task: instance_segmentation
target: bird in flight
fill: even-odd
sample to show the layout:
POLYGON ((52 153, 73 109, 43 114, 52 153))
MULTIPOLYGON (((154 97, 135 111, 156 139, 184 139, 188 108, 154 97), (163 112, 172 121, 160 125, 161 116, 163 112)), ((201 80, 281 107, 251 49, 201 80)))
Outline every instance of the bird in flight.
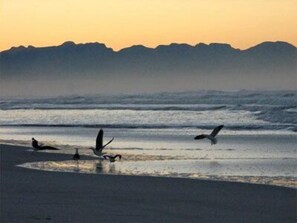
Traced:
POLYGON ((95 148, 91 147, 90 149, 92 149, 95 155, 100 156, 100 158, 103 154, 102 152, 104 148, 114 140, 114 138, 112 138, 109 142, 104 145, 103 144, 103 135, 104 133, 102 129, 100 129, 100 131, 98 133, 96 140, 96 146, 95 148))
POLYGON ((206 135, 208 134, 202 134, 198 135, 193 139, 198 140, 206 138, 210 140, 211 141, 211 145, 212 145, 217 143, 217 139, 215 138, 216 136, 219 132, 224 126, 225 125, 221 125, 219 126, 218 126, 215 128, 214 129, 211 133, 212 134, 206 135))
POLYGON ((119 154, 115 155, 103 155, 102 157, 107 160, 109 160, 111 162, 115 162, 117 157, 119 157, 119 160, 121 160, 122 156, 119 154))

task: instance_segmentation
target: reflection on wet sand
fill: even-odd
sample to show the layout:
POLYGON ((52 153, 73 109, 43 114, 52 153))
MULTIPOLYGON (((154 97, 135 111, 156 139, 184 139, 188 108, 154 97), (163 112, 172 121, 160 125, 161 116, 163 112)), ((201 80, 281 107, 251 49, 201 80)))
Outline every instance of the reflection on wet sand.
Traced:
POLYGON ((102 161, 98 161, 93 164, 93 165, 96 173, 107 174, 117 174, 117 173, 114 163, 109 163, 102 161))
POLYGON ((18 166, 28 168, 34 169, 50 171, 69 172, 97 174, 118 174, 119 172, 114 163, 112 163, 100 160, 86 160, 74 161, 71 160, 67 161, 49 161, 43 162, 25 163, 18 166))
MULTIPOLYGON (((204 168, 208 168, 209 172, 203 170, 202 166, 194 166, 190 167, 191 163, 188 161, 184 161, 185 168, 192 168, 185 171, 181 171, 173 167, 172 161, 140 161, 136 162, 132 161, 128 161, 111 163, 109 161, 101 160, 80 160, 76 161, 70 160, 65 161, 51 161, 41 162, 25 163, 17 166, 28 168, 47 171, 68 172, 91 174, 101 174, 124 175, 137 175, 148 176, 171 177, 175 177, 210 180, 217 180, 263 184, 276 185, 297 188, 297 177, 271 175, 271 176, 255 176, 242 172, 242 175, 232 174, 225 165, 224 162, 211 160, 209 161, 201 160, 204 168), (219 172, 217 171, 224 171, 225 172, 219 172)), ((197 161, 193 162, 197 164, 197 161)))

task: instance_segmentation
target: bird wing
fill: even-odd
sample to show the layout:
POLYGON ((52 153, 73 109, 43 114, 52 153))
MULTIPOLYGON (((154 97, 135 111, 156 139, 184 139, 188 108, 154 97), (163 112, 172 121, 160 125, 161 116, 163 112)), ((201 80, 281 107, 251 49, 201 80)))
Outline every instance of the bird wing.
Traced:
POLYGON ((198 135, 193 139, 197 140, 206 138, 207 136, 203 134, 199 135, 198 135))
POLYGON ((215 137, 224 126, 225 125, 221 125, 219 126, 218 126, 215 128, 214 129, 210 135, 210 136, 215 137))
POLYGON ((114 139, 113 137, 110 141, 103 146, 102 145, 102 150, 104 148, 114 140, 114 139))
POLYGON ((95 148, 97 151, 101 149, 102 149, 103 143, 103 131, 101 128, 100 131, 98 133, 96 140, 96 148, 95 148))

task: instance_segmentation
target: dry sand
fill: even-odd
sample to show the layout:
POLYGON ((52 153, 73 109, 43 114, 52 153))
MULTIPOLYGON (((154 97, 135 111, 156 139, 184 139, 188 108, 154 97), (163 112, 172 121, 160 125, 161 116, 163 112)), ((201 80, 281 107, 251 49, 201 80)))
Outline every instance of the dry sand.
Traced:
POLYGON ((247 222, 252 223, 296 222, 296 198, 297 194, 295 189, 272 186, 225 182, 169 178, 130 176, 110 176, 106 175, 50 172, 27 169, 15 166, 20 163, 48 160, 67 160, 72 159, 70 155, 43 153, 37 153, 33 155, 24 147, 0 145, 1 173, 1 194, 0 223, 21 222, 87 222, 177 222, 181 223, 185 222, 212 223, 210 222, 230 223, 234 222, 239 223, 247 222))

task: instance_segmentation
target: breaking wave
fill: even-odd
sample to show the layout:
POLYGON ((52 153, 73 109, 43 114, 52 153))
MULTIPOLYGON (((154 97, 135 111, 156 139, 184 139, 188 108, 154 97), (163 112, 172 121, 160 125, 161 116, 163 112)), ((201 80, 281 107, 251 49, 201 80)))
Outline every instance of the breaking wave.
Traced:
POLYGON ((246 112, 260 122, 244 123, 239 122, 233 123, 232 121, 225 123, 227 128, 234 130, 273 129, 282 129, 297 132, 297 91, 272 91, 268 92, 250 91, 227 92, 213 91, 199 91, 197 92, 159 93, 151 94, 127 95, 108 95, 76 96, 49 98, 33 99, 16 98, 12 99, 0 99, 0 112, 23 110, 34 110, 47 111, 64 110, 78 110, 89 111, 118 111, 125 116, 126 112, 134 111, 147 112, 145 115, 150 115, 154 112, 160 112, 152 118, 154 121, 160 115, 166 116, 167 112, 179 112, 180 120, 173 122, 156 122, 142 121, 144 116, 138 116, 139 122, 130 122, 127 118, 122 124, 119 120, 110 124, 103 123, 92 121, 85 122, 81 120, 77 123, 65 122, 62 120, 58 122, 44 121, 25 122, 14 120, 10 122, 6 120, 0 121, 0 125, 4 126, 50 126, 57 127, 116 128, 200 128, 211 129, 216 125, 210 121, 215 118, 224 122, 223 115, 227 116, 232 113, 231 118, 236 118, 238 113, 238 119, 242 119, 242 113, 246 112), (194 113, 198 114, 199 112, 203 113, 207 112, 208 116, 200 116, 204 119, 209 116, 209 123, 194 122, 191 120, 184 122, 183 120, 194 113), (215 112, 221 112, 225 114, 217 117, 215 112))
MULTIPOLYGON (((140 125, 134 124, 136 125, 130 124, 72 124, 17 124, 2 124, 4 125, 0 125, 0 126, 11 127, 17 126, 20 127, 65 127, 63 128, 71 127, 94 128, 99 128, 122 129, 173 129, 171 128, 178 129, 191 128, 211 130, 215 127, 217 126, 213 125, 198 125, 200 126, 194 125, 158 125, 144 124, 140 125)), ((282 125, 274 124, 276 125, 270 124, 272 125, 231 125, 225 126, 225 129, 232 130, 280 130, 285 129, 290 130, 296 132, 297 130, 297 126, 287 125, 282 125)))

